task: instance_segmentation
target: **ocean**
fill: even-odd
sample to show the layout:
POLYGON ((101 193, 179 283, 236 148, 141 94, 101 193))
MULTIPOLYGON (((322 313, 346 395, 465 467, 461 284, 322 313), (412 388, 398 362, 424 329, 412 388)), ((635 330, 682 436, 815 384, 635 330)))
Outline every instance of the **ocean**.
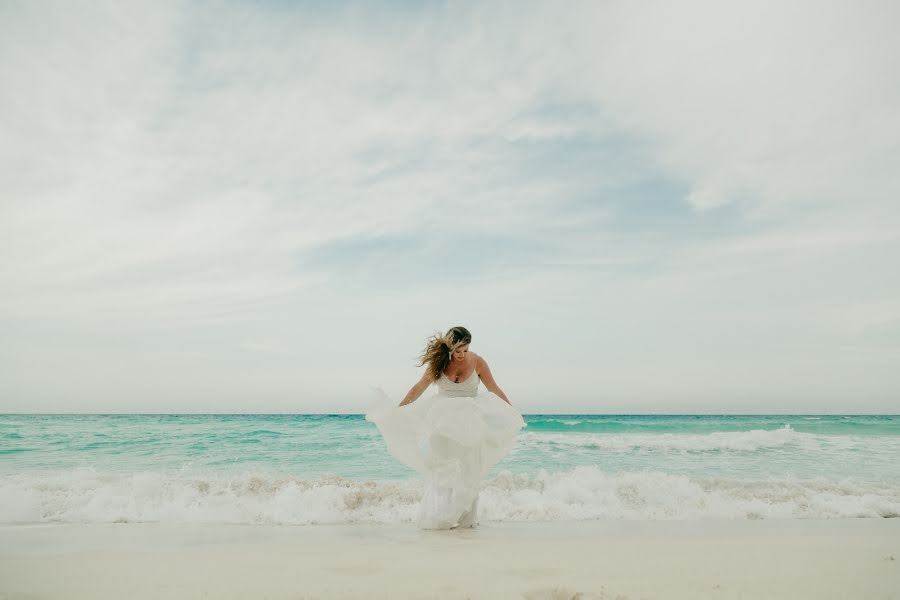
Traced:
MULTIPOLYGON (((389 455, 377 428, 359 415, 31 415, 0 414, 0 523, 211 522, 269 524, 375 523, 412 521, 422 492, 422 478, 389 455)), ((720 519, 887 518, 900 516, 900 416, 523 415, 528 426, 519 433, 516 446, 484 479, 478 508, 480 521, 541 521, 599 519, 720 519)))

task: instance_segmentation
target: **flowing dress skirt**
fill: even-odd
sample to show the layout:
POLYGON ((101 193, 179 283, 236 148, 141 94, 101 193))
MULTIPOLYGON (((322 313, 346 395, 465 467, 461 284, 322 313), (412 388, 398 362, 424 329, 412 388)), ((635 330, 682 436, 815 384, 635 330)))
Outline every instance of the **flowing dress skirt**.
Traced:
POLYGON ((490 392, 481 392, 473 396, 453 396, 442 392, 421 398, 410 404, 400 407, 381 390, 375 389, 376 397, 366 414, 366 419, 376 425, 385 440, 388 451, 393 457, 420 473, 425 479, 425 487, 417 518, 418 527, 425 529, 447 529, 457 526, 474 526, 477 521, 477 502, 481 481, 495 464, 513 449, 518 431, 527 425, 520 413, 498 396, 490 392))

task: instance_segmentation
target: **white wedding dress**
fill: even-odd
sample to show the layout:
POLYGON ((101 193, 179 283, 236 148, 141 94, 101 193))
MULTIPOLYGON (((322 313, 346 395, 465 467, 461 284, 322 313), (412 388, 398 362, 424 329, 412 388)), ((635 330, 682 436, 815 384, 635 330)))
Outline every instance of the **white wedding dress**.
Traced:
POLYGON ((437 381, 438 393, 399 407, 382 390, 376 389, 376 399, 366 414, 366 420, 375 423, 381 433, 392 456, 414 469, 425 477, 424 493, 418 510, 417 525, 423 529, 450 529, 456 527, 474 527, 477 522, 477 505, 481 479, 514 447, 516 435, 526 424, 518 411, 494 393, 485 391, 478 393, 480 378, 475 372, 466 380, 457 384, 443 374, 437 381))

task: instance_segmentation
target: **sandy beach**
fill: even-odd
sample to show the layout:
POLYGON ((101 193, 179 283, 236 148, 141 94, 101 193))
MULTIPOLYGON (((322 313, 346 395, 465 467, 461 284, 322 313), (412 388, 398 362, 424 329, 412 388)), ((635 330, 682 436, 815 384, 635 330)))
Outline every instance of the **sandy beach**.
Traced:
POLYGON ((816 520, 656 521, 603 521, 520 523, 482 523, 476 530, 422 531, 409 524, 288 526, 154 523, 13 525, 0 528, 0 599, 81 598, 436 598, 617 599, 730 598, 900 599, 900 519, 826 519, 816 520))

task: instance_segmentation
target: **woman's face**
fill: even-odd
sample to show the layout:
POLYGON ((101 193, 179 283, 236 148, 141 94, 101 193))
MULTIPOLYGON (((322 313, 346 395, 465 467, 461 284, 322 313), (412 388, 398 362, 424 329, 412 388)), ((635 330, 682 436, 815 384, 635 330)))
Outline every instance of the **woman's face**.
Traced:
POLYGON ((464 360, 469 349, 469 344, 465 344, 456 348, 452 354, 452 360, 456 361, 460 361, 464 360))

